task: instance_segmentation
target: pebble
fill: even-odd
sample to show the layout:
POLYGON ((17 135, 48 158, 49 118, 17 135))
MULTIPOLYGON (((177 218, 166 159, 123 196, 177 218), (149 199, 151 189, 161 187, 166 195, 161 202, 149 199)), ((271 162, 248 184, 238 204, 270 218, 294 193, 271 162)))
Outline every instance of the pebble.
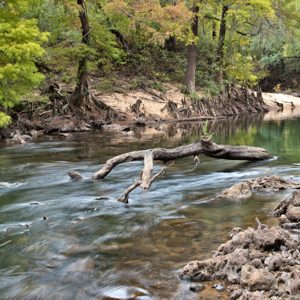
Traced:
POLYGON ((191 285, 189 289, 191 290, 189 291, 196 292, 200 292, 204 290, 205 288, 205 286, 201 284, 196 284, 198 285, 191 285))
POLYGON ((223 285, 219 284, 213 284, 215 285, 211 286, 219 292, 223 292, 225 289, 225 287, 223 285))

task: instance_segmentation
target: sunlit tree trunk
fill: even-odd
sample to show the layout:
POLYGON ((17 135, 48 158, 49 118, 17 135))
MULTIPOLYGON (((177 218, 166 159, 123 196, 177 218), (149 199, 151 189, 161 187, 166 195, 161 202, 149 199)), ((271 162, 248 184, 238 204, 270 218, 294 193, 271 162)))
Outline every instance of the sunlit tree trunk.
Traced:
MULTIPOLYGON (((197 60, 197 47, 195 42, 188 46, 188 48, 187 63, 185 76, 184 83, 189 93, 190 92, 191 93, 195 91, 195 79, 197 60)), ((193 21, 192 27, 192 31, 195 37, 199 36, 198 35, 199 19, 197 13, 199 12, 199 8, 194 6, 193 11, 195 14, 193 21)))

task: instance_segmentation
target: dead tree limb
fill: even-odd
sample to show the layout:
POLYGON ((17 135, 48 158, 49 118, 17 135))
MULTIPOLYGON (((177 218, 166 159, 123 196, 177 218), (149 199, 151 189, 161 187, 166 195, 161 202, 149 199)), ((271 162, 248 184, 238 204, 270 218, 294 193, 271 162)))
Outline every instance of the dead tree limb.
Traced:
POLYGON ((131 192, 139 186, 140 186, 141 182, 139 179, 138 180, 133 183, 133 184, 129 186, 123 194, 123 195, 118 198, 117 200, 124 203, 128 203, 129 195, 131 192))
POLYGON ((100 179, 104 178, 119 164, 132 161, 145 160, 145 156, 152 154, 152 166, 153 164, 153 160, 165 162, 191 156, 202 154, 216 158, 234 160, 244 160, 253 161, 269 159, 273 157, 265 149, 258 147, 244 146, 219 145, 209 140, 202 139, 200 142, 182 146, 172 149, 156 148, 147 150, 135 151, 122 154, 108 160, 100 170, 93 175, 93 179, 100 179))
MULTIPOLYGON (((122 163, 141 160, 144 160, 144 165, 143 170, 135 182, 127 188, 125 192, 118 199, 119 201, 128 203, 129 194, 138 187, 147 190, 149 189, 154 180, 164 172, 169 164, 173 163, 177 159, 192 156, 197 157, 195 161, 197 166, 200 161, 196 155, 202 154, 216 158, 234 160, 242 160, 255 161, 269 159, 273 157, 264 149, 259 147, 222 145, 217 144, 208 139, 204 139, 202 138, 200 142, 178 147, 173 149, 157 148, 130 152, 119 155, 110 159, 104 164, 102 168, 93 175, 93 179, 103 179, 118 165, 122 163), (165 164, 157 174, 153 175, 152 176, 154 161, 160 161, 165 164)), ((74 179, 74 172, 70 172, 71 179, 74 179)), ((76 173, 76 177, 81 175, 76 173)))
POLYGON ((150 186, 150 181, 152 176, 153 166, 153 156, 151 150, 147 150, 144 156, 144 168, 142 174, 141 184, 140 187, 144 189, 148 190, 150 186))

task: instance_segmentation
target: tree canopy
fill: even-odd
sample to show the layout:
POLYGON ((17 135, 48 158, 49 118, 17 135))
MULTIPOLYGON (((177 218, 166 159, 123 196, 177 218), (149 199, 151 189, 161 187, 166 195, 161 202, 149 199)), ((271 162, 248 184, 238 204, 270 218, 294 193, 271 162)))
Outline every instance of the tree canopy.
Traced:
MULTIPOLYGON (((90 73, 97 73, 110 78, 115 71, 127 74, 137 72, 139 76, 154 80, 178 81, 185 84, 192 79, 192 86, 188 88, 188 92, 193 92, 197 88, 213 94, 219 92, 226 83, 235 82, 245 86, 254 86, 276 66, 288 57, 299 57, 300 11, 298 0, 281 1, 277 0, 159 0, 98 0, 94 1, 64 0, 0 0, 0 23, 0 116, 0 127, 7 125, 10 119, 5 112, 17 104, 41 83, 45 74, 48 78, 58 75, 61 80, 78 87, 78 81, 87 80, 90 73), (38 72, 37 67, 40 61, 52 72, 38 72), (191 78, 187 81, 183 79, 188 73, 191 78), (85 75, 82 77, 83 64, 85 75), (85 14, 85 21, 81 18, 85 14)), ((84 89, 78 97, 83 98, 90 92, 87 84, 83 84, 84 89)))
MULTIPOLYGON (((4 110, 15 106, 21 99, 21 97, 38 85, 43 80, 43 75, 37 71, 35 62, 45 54, 45 50, 42 48, 42 44, 47 41, 48 34, 40 31, 37 25, 37 20, 26 17, 26 14, 35 3, 32 1, 16 0, 14 1, 6 0, 0 2, 1 9, 0 12, 0 105, 4 110)), ((10 119, 3 110, 0 114, 0 128, 10 123, 10 119)))

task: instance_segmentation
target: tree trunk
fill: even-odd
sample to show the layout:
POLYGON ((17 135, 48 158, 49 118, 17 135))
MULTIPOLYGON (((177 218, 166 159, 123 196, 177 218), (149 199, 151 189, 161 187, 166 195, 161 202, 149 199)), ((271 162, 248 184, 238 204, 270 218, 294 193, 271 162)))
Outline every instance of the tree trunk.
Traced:
MULTIPOLYGON (((84 55, 84 57, 80 58, 78 66, 77 80, 77 84, 75 90, 70 98, 70 102, 72 106, 79 109, 85 106, 86 99, 90 97, 88 78, 87 63, 87 59, 84 55)), ((85 0, 77 0, 77 4, 80 6, 79 19, 80 17, 82 36, 82 43, 89 46, 90 38, 90 31, 89 22, 88 18, 85 4, 85 0)))
MULTIPOLYGON (((69 103, 73 111, 84 117, 86 109, 90 110, 93 108, 97 108, 107 111, 107 118, 110 122, 114 117, 114 112, 111 108, 101 101, 96 98, 92 93, 89 86, 89 80, 87 64, 88 59, 84 55, 79 61, 78 67, 77 80, 77 84, 75 89, 73 93, 69 99, 69 103)), ((82 39, 81 41, 85 46, 90 46, 90 29, 87 11, 85 0, 77 0, 77 4, 80 8, 79 16, 81 24, 82 39)))
POLYGON ((216 28, 216 23, 214 20, 212 23, 212 40, 215 40, 217 35, 216 28))
POLYGON ((222 14, 221 18, 219 34, 219 38, 217 50, 217 56, 216 60, 219 67, 219 76, 218 81, 221 82, 223 81, 223 77, 224 59, 224 49, 226 33, 226 25, 227 27, 226 21, 227 13, 229 8, 227 5, 223 5, 222 10, 222 14))
MULTIPOLYGON (((185 76, 184 83, 189 93, 191 93, 195 91, 195 79, 197 60, 197 47, 195 42, 188 46, 188 50, 187 63, 185 76)), ((192 31, 195 37, 197 37, 198 36, 199 18, 197 14, 199 11, 199 7, 195 7, 194 6, 193 11, 195 14, 192 26, 192 31)))

